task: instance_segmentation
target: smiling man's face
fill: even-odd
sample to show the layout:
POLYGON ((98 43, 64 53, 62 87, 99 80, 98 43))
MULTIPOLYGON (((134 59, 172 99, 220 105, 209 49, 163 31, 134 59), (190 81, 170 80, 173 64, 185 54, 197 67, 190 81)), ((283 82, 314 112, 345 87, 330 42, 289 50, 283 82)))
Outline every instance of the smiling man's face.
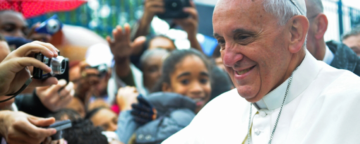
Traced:
POLYGON ((284 26, 280 26, 276 17, 266 12, 263 6, 263 0, 258 0, 254 1, 250 0, 220 0, 215 9, 213 17, 214 35, 221 46, 221 55, 226 70, 230 76, 240 95, 248 101, 251 102, 255 102, 259 100, 272 90, 278 86, 288 78, 285 77, 291 58, 291 54, 288 50, 290 35, 289 29, 284 26))

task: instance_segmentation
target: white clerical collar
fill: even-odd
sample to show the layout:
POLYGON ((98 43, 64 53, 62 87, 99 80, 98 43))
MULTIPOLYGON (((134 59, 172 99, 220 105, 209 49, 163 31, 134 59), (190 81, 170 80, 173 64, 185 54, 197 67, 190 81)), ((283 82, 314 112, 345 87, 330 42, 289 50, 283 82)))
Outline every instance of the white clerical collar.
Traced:
POLYGON ((331 51, 327 45, 326 46, 326 50, 325 55, 323 61, 329 65, 330 65, 334 58, 334 55, 331 51))
MULTIPOLYGON (((304 59, 302 62, 298 67, 293 73, 293 77, 292 81, 285 103, 285 105, 292 101, 293 100, 303 92, 310 84, 320 71, 319 66, 317 66, 317 61, 306 49, 306 54, 304 59)), ((254 104, 257 109, 273 110, 279 108, 280 108, 284 98, 288 83, 289 79, 288 79, 272 91, 266 95, 259 101, 255 103, 254 104)))

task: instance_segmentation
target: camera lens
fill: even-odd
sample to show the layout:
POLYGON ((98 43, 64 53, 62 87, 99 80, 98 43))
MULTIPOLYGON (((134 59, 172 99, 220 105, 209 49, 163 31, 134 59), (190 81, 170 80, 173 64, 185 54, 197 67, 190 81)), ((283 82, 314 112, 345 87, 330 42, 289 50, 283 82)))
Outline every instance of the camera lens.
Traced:
POLYGON ((66 62, 64 57, 60 56, 59 56, 55 58, 52 58, 51 64, 52 72, 53 75, 60 75, 64 73, 66 68, 66 62))
POLYGON ((173 10, 180 10, 182 7, 181 1, 177 0, 173 0, 175 1, 169 1, 169 4, 168 2, 167 7, 172 9, 173 10))

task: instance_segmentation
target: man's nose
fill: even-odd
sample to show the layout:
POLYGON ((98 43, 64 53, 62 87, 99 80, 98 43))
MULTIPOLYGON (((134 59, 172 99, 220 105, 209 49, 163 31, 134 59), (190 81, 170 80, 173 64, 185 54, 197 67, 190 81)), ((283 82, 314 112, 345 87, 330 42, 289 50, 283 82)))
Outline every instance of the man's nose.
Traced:
POLYGON ((232 67, 237 63, 242 60, 244 56, 241 53, 237 52, 235 48, 226 47, 223 51, 222 49, 221 56, 222 54, 223 64, 227 67, 232 67))
POLYGON ((14 37, 18 37, 25 38, 25 37, 24 33, 20 30, 16 30, 14 34, 14 37))

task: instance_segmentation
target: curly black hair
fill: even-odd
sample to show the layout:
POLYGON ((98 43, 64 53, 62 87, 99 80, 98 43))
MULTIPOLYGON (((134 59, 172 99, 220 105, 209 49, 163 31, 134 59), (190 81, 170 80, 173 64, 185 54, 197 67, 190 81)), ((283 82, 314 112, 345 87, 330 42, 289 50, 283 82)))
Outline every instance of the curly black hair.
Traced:
POLYGON ((57 112, 53 114, 53 117, 57 120, 62 120, 60 119, 64 116, 66 116, 72 121, 76 120, 80 118, 81 118, 80 114, 74 110, 65 108, 66 109, 62 109, 57 112))
POLYGON ((102 134, 102 129, 99 127, 95 127, 91 121, 89 120, 80 119, 72 122, 72 128, 67 129, 63 131, 63 136, 66 141, 70 144, 108 144, 108 142, 106 136, 102 134))

